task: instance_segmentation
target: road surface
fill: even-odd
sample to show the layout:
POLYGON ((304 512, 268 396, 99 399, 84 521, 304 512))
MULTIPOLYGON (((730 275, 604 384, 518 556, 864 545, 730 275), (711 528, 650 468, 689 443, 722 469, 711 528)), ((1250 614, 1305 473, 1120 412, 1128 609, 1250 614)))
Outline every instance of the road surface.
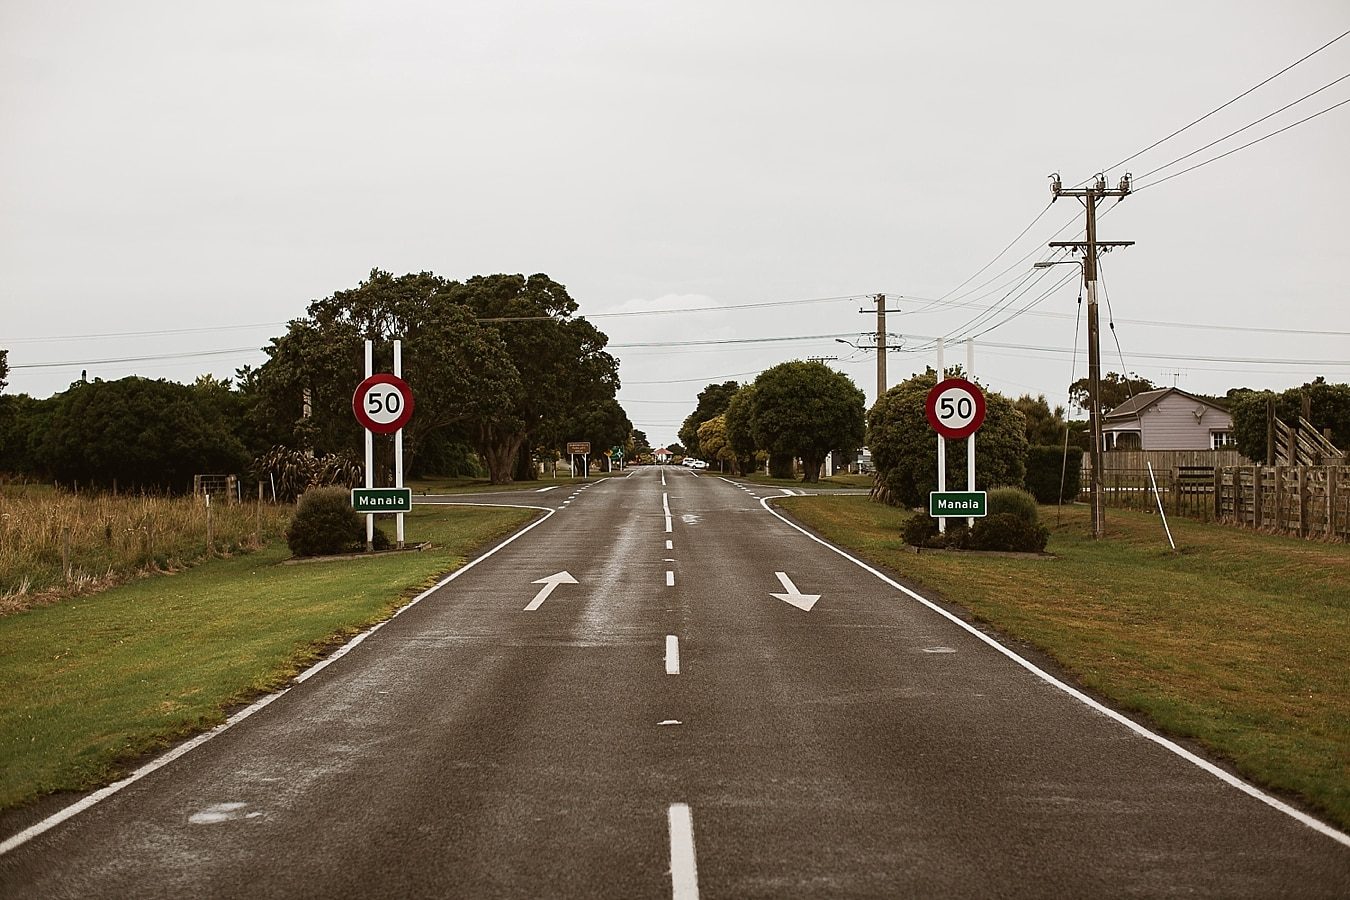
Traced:
POLYGON ((736 484, 706 472, 650 467, 619 477, 546 490, 432 501, 530 504, 545 518, 293 686, 194 748, 0 856, 0 895, 8 897, 583 897, 612 898, 955 897, 1350 897, 1350 845, 1220 777, 1053 682, 977 633, 779 519, 760 500, 784 489, 736 484))

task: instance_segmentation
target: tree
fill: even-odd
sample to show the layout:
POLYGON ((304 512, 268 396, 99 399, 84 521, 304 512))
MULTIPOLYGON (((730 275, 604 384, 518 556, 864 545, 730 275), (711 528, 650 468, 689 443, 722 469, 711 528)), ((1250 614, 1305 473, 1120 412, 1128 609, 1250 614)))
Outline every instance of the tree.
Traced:
MULTIPOLYGON (((873 498, 894 505, 913 507, 926 505, 928 493, 937 489, 936 469, 937 435, 926 419, 925 406, 927 394, 937 383, 936 374, 931 368, 886 391, 869 412, 867 442, 877 472, 873 498)), ((1000 394, 986 391, 986 419, 976 435, 976 485, 969 489, 986 490, 995 486, 1022 486, 1028 445, 1024 417, 1011 400, 1000 394)), ((949 440, 946 444, 949 488, 963 484, 966 440, 949 440)))
POLYGON ((560 439, 558 443, 550 447, 550 452, 561 452, 565 450, 565 443, 573 441, 588 441, 592 447, 592 460, 598 459, 607 450, 617 446, 624 449, 632 430, 632 423, 617 400, 610 398, 574 410, 565 420, 565 424, 558 432, 560 439))
POLYGON ((680 441, 693 452, 705 455, 712 455, 700 447, 698 441, 698 429, 705 422, 725 412, 729 404, 739 387, 737 381, 728 381, 721 384, 710 383, 697 395, 697 405, 695 411, 686 417, 677 434, 680 441))
POLYGON ((735 471, 744 475, 753 473, 756 469, 756 453, 759 448, 755 441, 752 420, 754 408, 754 385, 745 385, 734 394, 724 414, 727 441, 735 459, 735 471))
POLYGON ((718 415, 699 426, 698 435, 700 451, 706 460, 718 461, 720 470, 725 471, 728 464, 734 467, 735 457, 728 441, 725 415, 718 415))
POLYGON ((1233 419, 1233 433, 1239 451, 1250 460, 1265 461, 1267 448, 1267 402, 1274 400, 1276 416, 1288 424, 1296 421, 1301 414, 1303 397, 1307 396, 1310 405, 1311 421, 1317 428, 1331 428, 1331 442, 1343 451, 1350 447, 1350 384, 1327 383, 1323 376, 1303 385, 1277 393, 1266 391, 1257 392, 1239 389, 1228 394, 1233 400, 1230 412, 1233 419))
POLYGON ((0 349, 0 392, 3 392, 7 385, 7 378, 9 371, 9 365, 7 359, 8 349, 0 349))
POLYGON ((517 375, 519 385, 492 398, 496 416, 483 418, 475 444, 484 456, 493 483, 536 477, 530 449, 537 444, 554 445, 567 417, 577 409, 613 399, 619 389, 618 362, 604 350, 608 338, 584 318, 572 318, 578 307, 564 286, 543 275, 498 275, 473 277, 463 284, 451 283, 448 293, 455 301, 464 304, 502 344, 517 375))
POLYGON ((114 381, 79 382, 59 397, 41 440, 40 451, 54 477, 61 482, 108 487, 181 490, 191 489, 194 474, 242 472, 248 461, 242 445, 234 435, 225 416, 191 386, 133 376, 114 381))
POLYGON ((291 322, 285 335, 273 340, 266 350, 270 358, 258 370, 247 372, 241 389, 249 396, 254 428, 274 442, 319 453, 363 453, 363 434, 351 411, 351 395, 364 376, 364 340, 373 340, 377 371, 391 368, 393 339, 403 340, 403 376, 413 388, 417 411, 405 430, 405 456, 411 469, 420 445, 431 434, 453 427, 494 425, 512 420, 512 409, 501 400, 523 393, 519 376, 498 335, 478 324, 472 309, 452 298, 454 284, 427 272, 396 277, 376 269, 359 286, 311 303, 305 316, 291 322))
POLYGON ((1065 438, 1066 419, 1064 406, 1056 406, 1052 411, 1046 398, 1043 394, 1035 398, 1028 394, 1023 394, 1013 403, 1026 419, 1026 434, 1029 445, 1063 445, 1065 438))
POLYGON ((816 482, 826 454, 837 447, 860 445, 865 432, 864 393, 846 376, 819 362, 793 361, 780 364, 762 372, 754 382, 752 429, 755 442, 773 454, 800 456, 804 467, 803 481, 816 482))
MULTIPOLYGON (((1112 372, 1107 372, 1100 378, 1100 389, 1101 411, 1104 414, 1125 402, 1132 396, 1158 388, 1151 381, 1133 373, 1125 376, 1112 372)), ((1088 378, 1081 378, 1071 384, 1069 390, 1070 399, 1081 409, 1090 409, 1090 383, 1088 378)))

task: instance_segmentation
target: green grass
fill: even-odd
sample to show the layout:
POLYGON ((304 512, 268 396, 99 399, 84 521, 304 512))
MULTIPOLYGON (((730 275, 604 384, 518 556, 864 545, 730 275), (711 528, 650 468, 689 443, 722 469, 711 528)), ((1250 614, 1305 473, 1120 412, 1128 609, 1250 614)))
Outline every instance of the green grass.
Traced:
POLYGON ((1108 509, 1106 541, 1091 540, 1086 506, 1066 508, 1058 525, 1054 508, 1041 508, 1042 520, 1052 528, 1049 561, 932 553, 916 555, 905 548, 898 534, 908 513, 852 497, 799 497, 780 500, 778 505, 831 540, 962 606, 1006 635, 1032 643, 1057 660, 1073 677, 1117 706, 1146 716, 1168 734, 1196 739, 1255 781, 1299 796, 1342 827, 1350 827, 1350 545, 1309 542, 1186 520, 1169 520, 1180 552, 1170 552, 1157 515, 1108 509))
POLYGON ((49 792, 90 788, 113 780, 129 762, 224 720, 229 709, 283 684, 337 642, 388 616, 404 599, 465 562, 474 550, 522 525, 536 513, 528 510, 417 506, 407 520, 408 541, 432 541, 429 551, 281 566, 289 551, 281 542, 251 555, 210 561, 176 574, 146 578, 99 593, 0 617, 0 682, 5 685, 0 713, 0 809, 22 804, 49 792))

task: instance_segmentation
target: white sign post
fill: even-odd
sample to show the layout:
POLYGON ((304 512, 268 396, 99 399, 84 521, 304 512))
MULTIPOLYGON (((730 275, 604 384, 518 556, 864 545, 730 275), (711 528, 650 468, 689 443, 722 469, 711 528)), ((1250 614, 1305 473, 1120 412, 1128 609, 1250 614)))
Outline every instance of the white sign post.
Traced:
MULTIPOLYGON (((975 383, 965 378, 946 378, 943 357, 943 343, 940 339, 937 346, 938 382, 929 392, 925 406, 926 417, 938 435, 937 460, 938 494, 947 494, 945 439, 967 439, 967 492, 975 492, 975 466, 974 435, 984 421, 986 406, 983 393, 975 383)), ((973 342, 967 342, 967 370, 973 368, 973 342)), ((945 532, 945 518, 939 518, 939 530, 945 532)), ((968 523, 973 526, 973 518, 968 518, 968 523)))
MULTIPOLYGON (((414 408, 413 396, 410 387, 401 379, 401 339, 393 342, 393 374, 373 374, 373 341, 367 340, 364 347, 365 367, 365 378, 358 386, 353 396, 353 411, 358 421, 365 429, 365 486, 368 492, 374 489, 374 433, 394 434, 395 466, 395 489, 402 491, 404 487, 403 456, 403 428, 410 419, 414 408)), ((366 513, 366 551, 373 550, 374 513, 366 513)), ((396 539, 398 548, 402 550, 405 540, 403 511, 396 514, 396 539)))

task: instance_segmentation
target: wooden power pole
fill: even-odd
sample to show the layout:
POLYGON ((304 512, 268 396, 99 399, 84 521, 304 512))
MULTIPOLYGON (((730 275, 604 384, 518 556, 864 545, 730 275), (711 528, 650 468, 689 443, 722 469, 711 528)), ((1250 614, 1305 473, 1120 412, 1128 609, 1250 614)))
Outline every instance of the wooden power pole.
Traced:
POLYGON ((1121 179, 1117 188, 1107 189, 1104 175, 1098 174, 1090 187, 1064 189, 1057 173, 1052 176, 1051 190, 1054 199, 1064 196, 1081 198, 1086 210, 1085 242, 1051 242, 1049 246, 1074 249, 1082 252, 1083 276, 1088 302, 1089 399, 1092 444, 1090 452, 1091 466, 1091 520, 1094 539, 1101 539, 1105 533, 1103 476, 1102 467, 1103 434, 1100 392, 1101 369, 1100 360, 1099 321, 1097 297, 1097 252, 1132 245, 1134 241, 1098 241, 1096 235, 1097 202, 1107 197, 1123 198, 1131 192, 1131 177, 1128 173, 1121 179))

